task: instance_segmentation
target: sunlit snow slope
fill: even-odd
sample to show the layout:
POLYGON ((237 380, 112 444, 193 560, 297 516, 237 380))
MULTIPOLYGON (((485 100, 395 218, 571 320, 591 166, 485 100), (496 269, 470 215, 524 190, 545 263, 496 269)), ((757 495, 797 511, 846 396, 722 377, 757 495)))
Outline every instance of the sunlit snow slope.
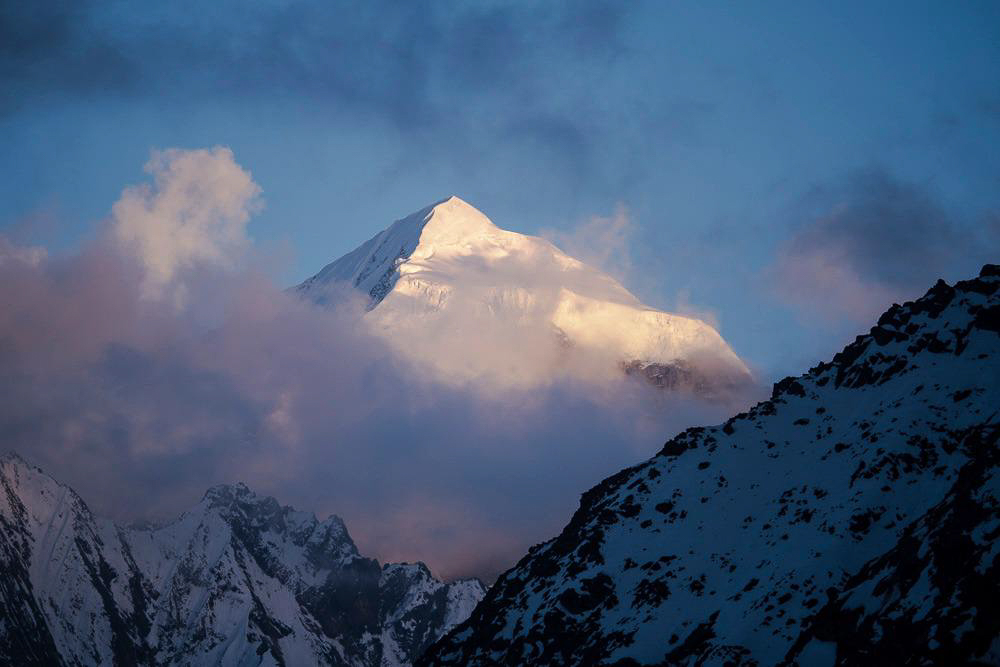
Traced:
POLYGON ((672 386, 687 380, 703 388, 742 382, 750 378, 747 368, 715 330, 700 320, 662 312, 644 305, 615 279, 569 256, 544 239, 499 229, 481 212, 455 196, 401 219, 360 247, 332 263, 295 289, 317 304, 334 304, 342 297, 344 285, 351 285, 369 298, 367 318, 375 330, 407 356, 434 369, 446 379, 466 381, 488 374, 518 385, 543 382, 562 372, 595 376, 625 370, 643 372, 655 385, 672 386))

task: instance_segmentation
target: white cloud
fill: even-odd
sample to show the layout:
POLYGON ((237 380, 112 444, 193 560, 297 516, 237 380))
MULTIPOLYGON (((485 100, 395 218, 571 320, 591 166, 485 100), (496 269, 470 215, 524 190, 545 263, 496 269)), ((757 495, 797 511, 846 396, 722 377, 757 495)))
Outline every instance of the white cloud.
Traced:
POLYGON ((183 270, 200 266, 231 268, 249 245, 246 226, 252 213, 259 207, 260 188, 253 180, 250 173, 235 163, 231 149, 219 146, 209 149, 185 150, 177 149, 155 150, 144 169, 153 176, 153 182, 127 187, 112 208, 112 234, 118 242, 135 254, 144 268, 142 294, 148 298, 166 296, 181 299, 184 293, 178 279, 183 270))

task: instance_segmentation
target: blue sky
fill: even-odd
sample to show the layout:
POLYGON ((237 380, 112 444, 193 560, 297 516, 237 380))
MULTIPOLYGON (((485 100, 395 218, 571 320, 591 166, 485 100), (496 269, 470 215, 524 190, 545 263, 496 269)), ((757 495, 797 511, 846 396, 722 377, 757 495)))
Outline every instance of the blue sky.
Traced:
POLYGON ((262 188, 266 207, 249 225, 252 237, 291 249, 279 280, 295 283, 368 238, 393 220, 453 192, 480 208, 500 226, 518 231, 571 230, 624 204, 631 220, 629 287, 651 305, 672 309, 680 302, 715 315, 726 339, 766 377, 791 373, 829 356, 857 331, 868 327, 874 306, 822 290, 831 274, 800 276, 823 248, 837 246, 825 259, 844 263, 853 289, 895 297, 916 296, 941 275, 951 280, 973 274, 1000 249, 1000 6, 994 3, 609 3, 589 1, 568 3, 255 3, 178 3, 156 8, 125 2, 81 2, 66 10, 7 3, 0 12, 0 139, 0 231, 17 240, 69 251, 94 233, 125 185, 142 181, 141 168, 153 148, 227 146, 262 188), (913 233, 908 216, 925 219, 913 233), (787 282, 802 286, 790 297, 787 282))

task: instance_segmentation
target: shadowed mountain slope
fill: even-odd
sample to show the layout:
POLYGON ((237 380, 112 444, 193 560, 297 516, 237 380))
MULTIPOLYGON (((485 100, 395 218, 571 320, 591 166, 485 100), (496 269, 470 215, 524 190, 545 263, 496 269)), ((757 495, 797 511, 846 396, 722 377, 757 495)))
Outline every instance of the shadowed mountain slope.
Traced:
POLYGON ((244 485, 213 487, 196 507, 168 525, 152 528, 127 528, 93 516, 78 495, 12 453, 0 458, 0 660, 1 665, 335 665, 375 667, 410 664, 431 642, 468 615, 485 591, 476 579, 442 584, 421 564, 381 564, 359 554, 342 521, 335 515, 320 523, 314 516, 279 505, 273 498, 257 496, 244 485))
POLYGON ((922 299, 891 307, 871 331, 805 375, 776 383, 772 398, 716 427, 690 429, 671 439, 653 459, 615 474, 584 494, 577 512, 558 538, 537 546, 497 582, 471 617, 427 652, 420 665, 707 665, 1000 664, 1000 266, 986 265, 979 277, 952 286, 939 281, 922 299))

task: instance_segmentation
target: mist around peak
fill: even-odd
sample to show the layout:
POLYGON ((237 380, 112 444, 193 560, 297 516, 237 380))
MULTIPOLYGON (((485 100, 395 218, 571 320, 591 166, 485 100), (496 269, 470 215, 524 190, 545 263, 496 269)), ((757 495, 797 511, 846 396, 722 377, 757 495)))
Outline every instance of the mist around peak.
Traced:
POLYGON ((696 318, 659 311, 643 304, 614 278, 568 255, 547 240, 498 228, 486 215, 454 195, 399 220, 361 246, 328 265, 293 291, 316 305, 331 307, 348 287, 370 301, 365 319, 373 333, 422 374, 446 385, 475 384, 495 388, 524 390, 566 380, 601 386, 618 382, 624 366, 684 368, 670 385, 652 384, 673 391, 698 391, 703 397, 718 396, 752 384, 749 370, 712 326, 696 318))
MULTIPOLYGON (((253 175, 226 149, 157 152, 148 167, 152 180, 125 188, 119 203, 78 252, 55 253, 6 241, 0 245, 0 420, 5 448, 20 452, 87 498, 94 512, 123 522, 167 519, 196 504, 208 487, 240 481, 286 504, 344 517, 360 550, 384 561, 425 561, 439 577, 474 575, 488 580, 511 565, 528 546, 551 535, 572 512, 578 492, 613 470, 649 456, 668 434, 690 425, 716 422, 751 401, 742 391, 710 402, 690 394, 660 391, 589 354, 558 367, 553 361, 573 358, 548 328, 515 324, 463 333, 429 329, 425 336, 397 337, 403 346, 446 344, 456 362, 448 371, 461 379, 462 360, 475 360, 492 373, 449 382, 403 353, 393 339, 372 333, 368 296, 341 285, 330 289, 332 308, 318 308, 277 284, 270 272, 275 260, 247 234, 260 201, 253 175), (558 369, 539 381, 545 364, 558 369), (205 187, 185 187, 195 178, 205 187)), ((493 268, 510 272, 527 265, 560 272, 542 258, 558 256, 547 242, 530 238, 525 246, 510 246, 517 259, 494 258, 493 268)), ((495 293, 494 309, 517 304, 520 292, 495 293)), ((469 277, 471 259, 456 252, 450 264, 469 277)), ((470 280, 473 295, 485 294, 486 287, 470 280)))

